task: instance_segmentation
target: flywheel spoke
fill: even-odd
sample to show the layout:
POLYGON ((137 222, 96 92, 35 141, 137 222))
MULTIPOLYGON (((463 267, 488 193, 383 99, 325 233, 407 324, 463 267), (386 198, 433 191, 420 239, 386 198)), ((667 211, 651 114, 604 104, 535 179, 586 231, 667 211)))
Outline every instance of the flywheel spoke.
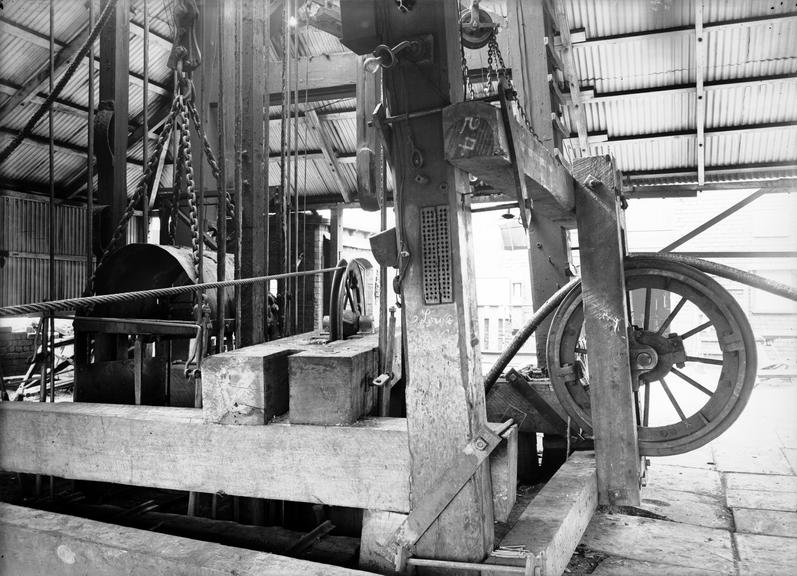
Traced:
POLYGON ((661 336, 664 332, 670 325, 675 317, 687 301, 686 297, 682 297, 679 301, 657 331, 656 334, 661 336))
POLYGON ((680 336, 683 341, 690 337, 704 330, 713 324, 711 321, 708 321, 688 331, 680 336))
POLYGON ((672 367, 671 372, 675 374, 688 383, 708 396, 712 396, 712 392, 691 378, 674 367, 672 367))
POLYGON ((685 421, 686 417, 683 411, 663 378, 659 380, 665 392, 676 411, 681 420, 681 421, 685 421))
POLYGON ((707 364, 714 365, 723 366, 723 360, 714 359, 710 358, 698 357, 690 356, 686 356, 686 360, 689 361, 707 364))
POLYGON ((651 298, 652 290, 649 288, 645 288, 645 296, 643 316, 643 330, 648 330, 650 323, 650 310, 651 298))
POLYGON ((650 396, 651 392, 650 387, 650 383, 645 387, 644 394, 644 399, 643 416, 642 423, 645 428, 649 425, 650 405, 650 396))

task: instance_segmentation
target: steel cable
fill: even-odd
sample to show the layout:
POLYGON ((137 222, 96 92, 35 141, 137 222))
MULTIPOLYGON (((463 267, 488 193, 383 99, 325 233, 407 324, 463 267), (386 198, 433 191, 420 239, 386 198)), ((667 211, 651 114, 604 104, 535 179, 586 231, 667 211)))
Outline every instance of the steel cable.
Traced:
POLYGON ((10 306, 0 308, 0 317, 6 317, 40 313, 45 312, 71 310, 101 304, 110 304, 134 301, 140 299, 169 297, 198 291, 253 284, 297 276, 321 274, 335 271, 341 268, 337 266, 322 269, 262 276, 249 278, 204 283, 153 289, 83 297, 10 306))

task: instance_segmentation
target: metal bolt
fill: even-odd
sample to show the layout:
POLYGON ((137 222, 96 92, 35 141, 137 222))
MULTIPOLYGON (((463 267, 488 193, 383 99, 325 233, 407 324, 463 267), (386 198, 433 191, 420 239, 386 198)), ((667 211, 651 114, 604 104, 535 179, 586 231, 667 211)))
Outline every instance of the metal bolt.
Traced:
POLYGON ((647 368, 652 366, 653 361, 653 357, 649 353, 645 352, 642 352, 637 355, 636 360, 637 365, 643 368, 647 368))
POLYGON ((474 444, 476 449, 480 450, 481 451, 486 449, 487 447, 487 443, 483 438, 479 437, 475 442, 474 444))

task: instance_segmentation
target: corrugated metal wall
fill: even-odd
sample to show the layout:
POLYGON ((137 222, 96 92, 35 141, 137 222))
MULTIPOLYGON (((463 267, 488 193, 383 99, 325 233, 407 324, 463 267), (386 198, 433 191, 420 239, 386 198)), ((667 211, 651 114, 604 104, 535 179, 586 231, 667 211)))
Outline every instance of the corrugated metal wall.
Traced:
MULTIPOLYGON (((0 196, 0 251, 5 254, 5 263, 0 270, 0 306, 5 306, 45 300, 49 297, 49 271, 48 202, 46 198, 38 199, 28 197, 0 196)), ((86 208, 81 206, 55 205, 56 240, 55 245, 55 259, 56 299, 80 296, 86 282, 85 261, 86 208)))

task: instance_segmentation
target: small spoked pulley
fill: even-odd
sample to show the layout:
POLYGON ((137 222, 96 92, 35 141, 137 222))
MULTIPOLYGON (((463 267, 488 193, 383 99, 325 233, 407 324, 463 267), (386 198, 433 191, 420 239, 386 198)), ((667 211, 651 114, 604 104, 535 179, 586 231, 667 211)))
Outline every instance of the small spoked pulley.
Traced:
POLYGON ((470 49, 478 49, 487 45, 494 33, 497 26, 487 12, 479 7, 479 0, 472 0, 470 8, 466 9, 461 12, 459 21, 463 46, 470 49))
MULTIPOLYGON (((629 326, 628 334, 632 381, 637 405, 638 438, 640 455, 657 456, 681 454, 703 446, 727 429, 737 418, 749 399, 756 377, 756 350, 754 338, 749 322, 735 299, 712 278, 687 265, 651 257, 627 262, 625 268, 629 326)), ((591 433, 590 390, 602 384, 590 381, 588 366, 589 343, 585 337, 582 293, 580 282, 570 292, 554 314, 548 336, 547 353, 550 376, 557 397, 566 411, 581 428, 591 433)))
POLYGON ((348 262, 344 259, 337 264, 339 268, 334 275, 330 294, 329 341, 341 340, 353 335, 370 324, 370 320, 367 316, 365 293, 365 285, 362 267, 356 260, 348 262))

